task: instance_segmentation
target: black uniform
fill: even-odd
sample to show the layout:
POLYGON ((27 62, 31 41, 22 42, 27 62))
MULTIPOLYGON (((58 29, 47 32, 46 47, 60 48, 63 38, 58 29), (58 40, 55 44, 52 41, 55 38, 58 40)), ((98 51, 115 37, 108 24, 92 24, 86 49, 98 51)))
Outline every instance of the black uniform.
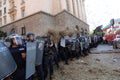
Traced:
POLYGON ((13 80, 25 80, 25 62, 26 64, 25 59, 23 59, 21 53, 25 53, 25 47, 23 46, 18 46, 14 47, 10 46, 9 49, 17 65, 17 67, 16 71, 12 74, 13 80))

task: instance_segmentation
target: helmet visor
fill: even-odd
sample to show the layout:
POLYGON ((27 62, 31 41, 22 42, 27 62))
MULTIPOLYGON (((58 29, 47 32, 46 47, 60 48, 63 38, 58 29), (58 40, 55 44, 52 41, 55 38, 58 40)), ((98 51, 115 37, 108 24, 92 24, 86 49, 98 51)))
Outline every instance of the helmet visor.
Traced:
POLYGON ((22 45, 22 41, 23 42, 21 37, 16 37, 17 45, 22 45))
POLYGON ((14 37, 12 38, 12 42, 11 46, 13 44, 18 45, 22 45, 22 38, 20 37, 14 37))

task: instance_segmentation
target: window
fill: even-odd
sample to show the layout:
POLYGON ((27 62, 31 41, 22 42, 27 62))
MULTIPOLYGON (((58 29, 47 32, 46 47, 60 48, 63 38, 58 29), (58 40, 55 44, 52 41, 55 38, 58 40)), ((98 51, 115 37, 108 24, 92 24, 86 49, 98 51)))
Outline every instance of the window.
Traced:
POLYGON ((13 1, 8 4, 10 4, 10 8, 14 8, 15 4, 14 6, 14 1, 13 1))
POLYGON ((25 0, 22 0, 22 3, 25 3, 25 0))
POLYGON ((2 16, 2 10, 0 10, 0 16, 2 16))
POLYGON ((4 24, 8 23, 7 22, 6 16, 4 16, 4 24))
POLYGON ((24 17, 25 17, 25 9, 21 9, 21 16, 24 17))
POLYGON ((2 1, 0 0, 0 7, 2 7, 2 1))
POLYGON ((10 34, 14 34, 15 32, 15 28, 12 28, 10 32, 10 34))
POLYGON ((6 0, 2 0, 4 1, 3 4, 5 5, 6 4, 6 0))
POLYGON ((21 28, 22 34, 23 35, 27 34, 26 33, 26 28, 24 27, 21 28))
POLYGON ((4 15, 6 12, 6 6, 4 9, 4 15))
POLYGON ((74 27, 78 30, 79 30, 79 26, 77 25, 74 27))
POLYGON ((80 29, 83 31, 83 28, 80 29))
POLYGON ((0 28, 2 25, 2 18, 0 18, 0 28))
POLYGON ((11 21, 15 21, 15 15, 13 13, 11 16, 11 21))
POLYGON ((66 2, 67 10, 70 11, 70 9, 69 0, 66 0, 66 2))
POLYGON ((120 36, 117 36, 117 38, 120 38, 120 36))
POLYGON ((81 28, 81 35, 84 35, 84 30, 85 29, 81 28))

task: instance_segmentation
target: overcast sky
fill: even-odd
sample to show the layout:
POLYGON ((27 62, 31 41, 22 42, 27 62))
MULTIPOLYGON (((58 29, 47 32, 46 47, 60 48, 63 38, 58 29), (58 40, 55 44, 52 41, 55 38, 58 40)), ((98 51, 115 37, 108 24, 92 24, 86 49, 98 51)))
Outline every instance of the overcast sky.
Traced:
POLYGON ((94 28, 95 30, 95 27, 100 25, 104 25, 104 26, 109 23, 110 19, 115 18, 115 19, 120 18, 120 0, 85 0, 86 11, 88 24, 90 25, 90 30, 91 32, 94 28))

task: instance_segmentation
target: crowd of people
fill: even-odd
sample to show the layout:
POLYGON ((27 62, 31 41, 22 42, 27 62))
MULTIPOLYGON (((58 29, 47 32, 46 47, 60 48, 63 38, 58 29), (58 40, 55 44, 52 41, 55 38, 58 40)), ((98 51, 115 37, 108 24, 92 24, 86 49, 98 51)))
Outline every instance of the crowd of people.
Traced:
POLYGON ((90 49, 97 46, 102 40, 100 37, 96 36, 96 35, 91 37, 89 36, 80 36, 78 33, 77 35, 73 37, 69 36, 65 36, 61 37, 60 41, 57 43, 55 43, 53 39, 52 41, 49 36, 41 36, 40 39, 44 40, 44 44, 43 53, 40 54, 43 54, 42 60, 42 64, 36 65, 35 64, 36 73, 31 76, 28 78, 27 79, 25 78, 26 74, 26 43, 30 42, 34 42, 33 43, 37 41, 34 33, 28 33, 26 37, 28 38, 24 40, 23 41, 22 37, 16 34, 13 34, 7 37, 8 39, 4 40, 7 42, 11 42, 10 43, 9 49, 17 65, 17 69, 10 75, 4 80, 33 80, 35 76, 33 75, 37 75, 38 80, 48 80, 48 79, 52 80, 52 79, 54 72, 54 67, 52 66, 56 66, 58 69, 60 66, 59 62, 62 61, 63 61, 65 65, 69 65, 70 64, 70 60, 73 60, 73 58, 79 59, 80 57, 84 57, 88 55, 90 53, 90 49))

